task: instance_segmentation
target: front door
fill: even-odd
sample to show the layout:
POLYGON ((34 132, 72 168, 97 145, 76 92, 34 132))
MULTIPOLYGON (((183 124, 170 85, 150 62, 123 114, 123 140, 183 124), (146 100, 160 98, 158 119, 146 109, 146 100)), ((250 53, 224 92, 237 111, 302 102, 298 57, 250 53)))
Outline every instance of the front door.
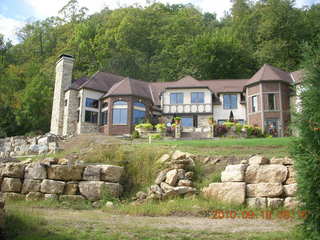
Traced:
POLYGON ((267 133, 274 137, 278 137, 279 135, 279 119, 266 119, 265 122, 265 129, 267 133))

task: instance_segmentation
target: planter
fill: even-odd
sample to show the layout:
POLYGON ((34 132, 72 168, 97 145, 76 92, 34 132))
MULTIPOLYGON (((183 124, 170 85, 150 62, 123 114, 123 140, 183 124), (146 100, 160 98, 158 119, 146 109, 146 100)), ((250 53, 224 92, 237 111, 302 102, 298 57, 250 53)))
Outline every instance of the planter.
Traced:
POLYGON ((181 121, 180 119, 175 119, 177 120, 174 120, 176 125, 180 125, 181 121))

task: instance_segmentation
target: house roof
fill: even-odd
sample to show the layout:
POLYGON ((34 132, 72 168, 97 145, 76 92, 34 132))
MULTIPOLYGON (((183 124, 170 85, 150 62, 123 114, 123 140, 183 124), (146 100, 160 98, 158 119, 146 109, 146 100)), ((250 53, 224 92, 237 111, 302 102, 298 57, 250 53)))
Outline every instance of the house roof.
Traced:
POLYGON ((74 80, 71 84, 71 86, 64 90, 66 90, 73 89, 78 90, 80 86, 84 84, 85 82, 89 80, 89 78, 87 77, 81 77, 81 78, 74 80))
POLYGON ((288 83, 292 83, 292 79, 290 75, 290 73, 284 71, 270 65, 266 64, 265 63, 261 69, 256 73, 255 73, 253 77, 249 79, 246 85, 251 85, 251 84, 263 81, 282 81, 288 83))
POLYGON ((297 70, 299 71, 292 72, 291 75, 295 84, 300 84, 302 82, 303 76, 303 70, 297 70))
POLYGON ((102 72, 97 72, 87 81, 82 84, 78 89, 85 88, 102 92, 108 92, 114 84, 121 81, 124 77, 110 73, 102 72))

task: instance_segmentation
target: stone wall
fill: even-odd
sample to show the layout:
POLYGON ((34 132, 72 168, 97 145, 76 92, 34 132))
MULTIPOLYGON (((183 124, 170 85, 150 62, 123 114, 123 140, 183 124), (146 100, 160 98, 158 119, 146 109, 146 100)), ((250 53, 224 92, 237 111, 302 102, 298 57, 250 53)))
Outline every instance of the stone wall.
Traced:
POLYGON ((251 207, 262 208, 268 207, 270 208, 283 207, 292 208, 296 207, 298 203, 295 197, 296 196, 297 186, 295 179, 295 173, 292 160, 289 158, 273 158, 270 160, 262 156, 252 156, 248 161, 246 160, 242 161, 241 164, 233 165, 228 165, 221 174, 221 183, 212 183, 207 187, 202 190, 204 196, 224 202, 239 204, 246 204, 251 207))
POLYGON ((1 197, 0 200, 0 239, 5 239, 4 235, 5 223, 5 211, 4 206, 5 208, 5 203, 3 199, 1 197))
POLYGON ((32 155, 39 154, 54 153, 59 150, 58 141, 61 140, 58 136, 48 133, 49 134, 33 137, 17 136, 0 139, 0 161, 3 159, 15 156, 32 155))
POLYGON ((68 200, 82 200, 87 199, 94 202, 100 200, 104 191, 115 197, 119 197, 122 192, 122 187, 119 183, 123 171, 122 167, 110 165, 97 165, 71 164, 69 160, 65 159, 47 158, 41 161, 30 163, 8 163, 0 165, 0 173, 1 195, 5 200, 9 199, 20 200, 18 199, 33 200, 51 199, 68 200))

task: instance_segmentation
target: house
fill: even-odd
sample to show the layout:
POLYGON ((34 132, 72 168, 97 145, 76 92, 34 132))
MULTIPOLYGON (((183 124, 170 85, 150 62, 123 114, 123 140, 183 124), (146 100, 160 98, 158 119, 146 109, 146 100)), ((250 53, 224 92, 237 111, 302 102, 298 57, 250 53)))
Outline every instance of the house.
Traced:
POLYGON ((299 71, 294 73, 286 72, 266 64, 255 74, 249 79, 198 80, 190 76, 186 76, 179 80, 172 82, 147 82, 104 72, 97 72, 93 76, 72 80, 72 73, 74 58, 68 55, 61 55, 56 65, 56 74, 51 125, 51 132, 58 135, 65 135, 100 132, 109 135, 131 134, 135 125, 147 119, 155 124, 160 118, 166 122, 171 122, 174 116, 180 116, 182 120, 183 132, 206 132, 210 131, 208 120, 211 116, 218 124, 227 121, 232 114, 234 119, 239 122, 258 126, 267 131, 271 128, 276 129, 280 137, 288 134, 288 126, 290 119, 290 97, 293 90, 291 86, 301 81, 301 75, 299 71))

